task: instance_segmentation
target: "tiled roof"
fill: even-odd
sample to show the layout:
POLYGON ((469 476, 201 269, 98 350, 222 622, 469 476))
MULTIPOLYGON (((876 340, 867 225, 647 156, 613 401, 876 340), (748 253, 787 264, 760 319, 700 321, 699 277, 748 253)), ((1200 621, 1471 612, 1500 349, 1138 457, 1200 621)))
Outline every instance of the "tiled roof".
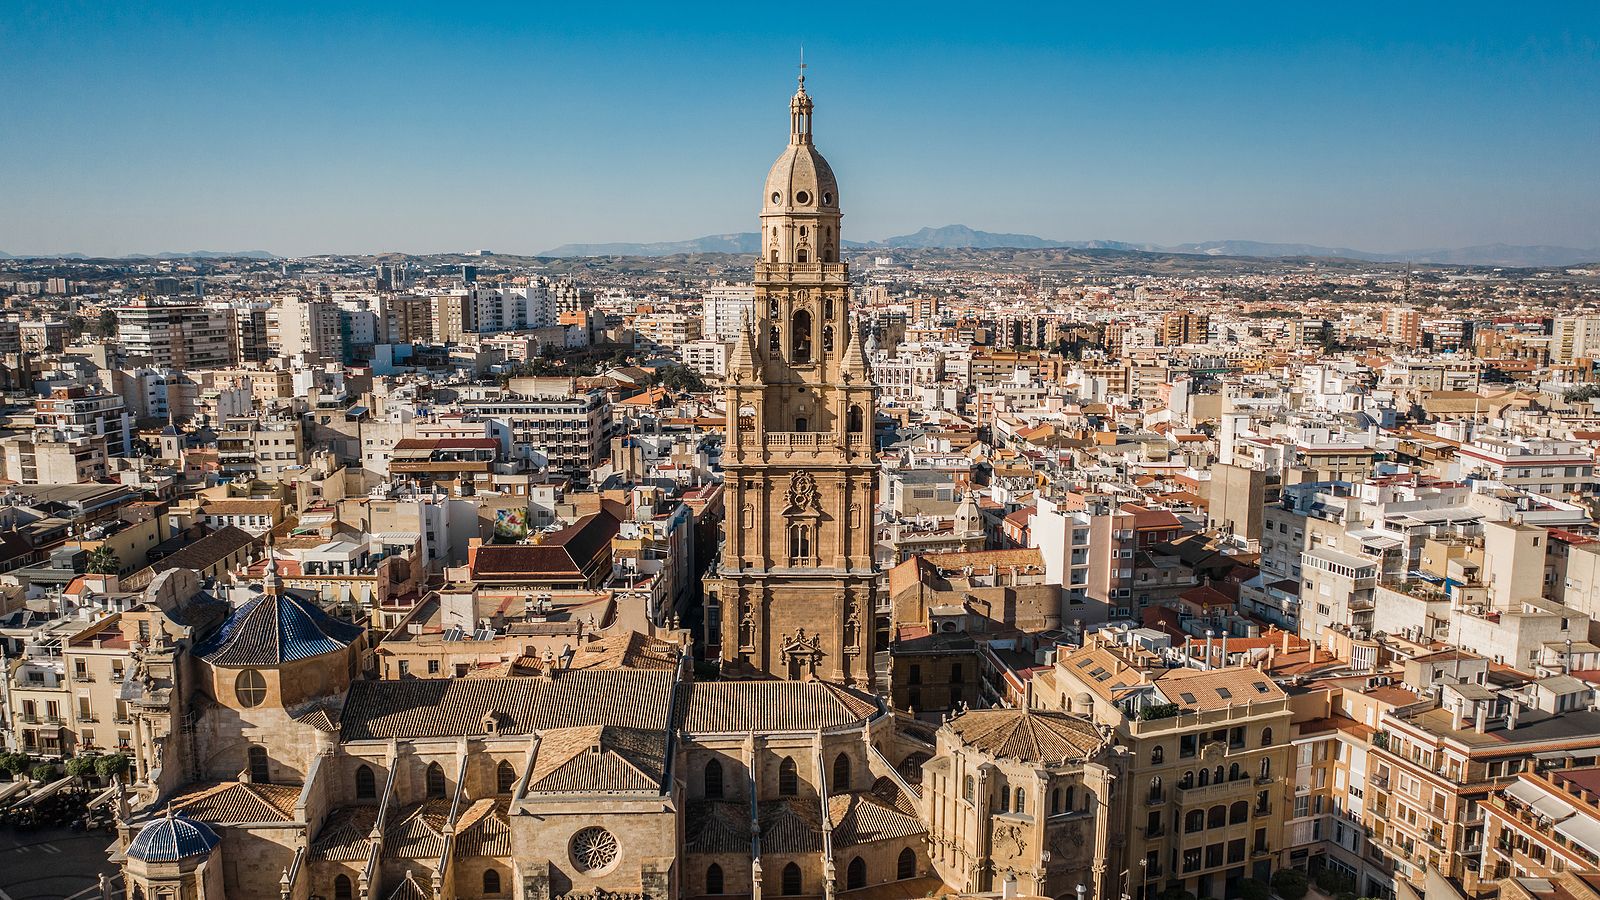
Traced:
POLYGON ((750 816, 747 804, 721 801, 692 801, 686 812, 686 824, 685 851, 691 853, 748 853, 751 849, 750 816))
POLYGON ((859 722, 878 713, 877 703, 869 696, 826 682, 748 681, 744 682, 699 682, 688 686, 682 726, 688 731, 698 733, 809 731, 859 722))
POLYGON ((480 799, 466 810, 457 825, 457 839, 453 845, 457 858, 472 857, 509 858, 512 854, 510 830, 507 808, 504 802, 488 799, 480 799))
POLYGON ((340 729, 338 718, 338 710, 322 703, 318 703, 295 713, 291 716, 297 721, 310 726, 324 733, 337 733, 340 729))
POLYGON ((431 890, 425 890, 422 885, 417 882, 413 871, 407 870, 404 875, 403 879, 388 896, 386 900, 431 900, 432 895, 431 890))
POLYGON ((252 534, 229 524, 152 563, 149 568, 152 574, 175 568, 189 568, 202 571, 258 540, 252 534))
POLYGON ((275 596, 264 593, 240 605, 216 631, 195 649, 194 653, 212 665, 231 667, 273 666, 343 649, 355 641, 363 632, 363 627, 334 619, 314 605, 285 592, 275 596))
POLYGON ((130 858, 151 862, 173 862, 183 859, 209 855, 221 839, 206 823, 170 814, 145 824, 129 845, 126 855, 130 858))
POLYGON ((873 794, 858 794, 829 797, 829 813, 833 828, 833 841, 836 848, 855 846, 879 841, 905 838, 913 835, 925 833, 926 829, 916 815, 907 813, 880 802, 873 794))
POLYGON ((948 725, 966 745, 997 757, 1040 763, 1054 763, 1066 759, 1080 759, 1091 754, 1101 747, 1104 741, 1096 727, 1085 719, 1065 713, 1034 710, 991 709, 966 712, 951 721, 948 725))
POLYGON ((784 854, 817 853, 823 848, 820 817, 816 800, 787 799, 760 803, 759 818, 763 853, 784 854))
POLYGON ((282 822, 293 821, 295 808, 302 788, 286 785, 224 782, 216 784, 197 786, 174 798, 171 806, 189 818, 219 824, 282 822))
POLYGON ((377 819, 377 807, 372 805, 338 807, 329 813, 311 846, 311 852, 315 857, 332 861, 366 861, 370 852, 370 836, 377 819))
POLYGON ((511 677, 500 679, 446 679, 390 681, 358 681, 353 684, 341 715, 341 739, 346 741, 394 738, 443 737, 482 734, 485 714, 498 713, 498 731, 507 734, 527 734, 535 731, 601 725, 664 731, 669 727, 668 714, 677 673, 670 671, 586 670, 560 673, 557 677, 511 677))
POLYGON ((475 548, 470 564, 474 578, 553 574, 576 575, 586 571, 600 553, 608 553, 612 541, 620 530, 620 520, 607 509, 581 518, 571 526, 549 535, 539 544, 485 545, 475 548))
POLYGON ((385 832, 383 851, 386 857, 419 859, 438 858, 444 849, 443 833, 451 808, 451 800, 434 798, 399 808, 390 819, 385 832))
POLYGON ((605 726, 588 726, 544 732, 541 739, 528 793, 585 793, 658 791, 665 775, 667 732, 605 726))

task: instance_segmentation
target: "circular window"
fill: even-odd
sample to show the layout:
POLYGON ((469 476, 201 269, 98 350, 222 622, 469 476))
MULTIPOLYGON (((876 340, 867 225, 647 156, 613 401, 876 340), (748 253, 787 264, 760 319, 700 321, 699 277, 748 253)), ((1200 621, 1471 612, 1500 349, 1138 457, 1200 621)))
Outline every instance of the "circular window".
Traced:
POLYGON ((247 669, 240 672, 236 679, 235 688, 236 697, 240 705, 247 708, 252 708, 260 705, 264 702, 266 695, 266 685, 265 680, 261 673, 253 669, 247 669))
POLYGON ((822 196, 822 204, 825 206, 831 206, 833 202, 831 192, 824 192, 822 196))
POLYGON ((619 855, 619 845, 613 834, 603 827, 593 826, 578 830, 571 839, 571 854, 573 862, 580 871, 586 874, 595 874, 604 872, 614 865, 619 855))
POLYGON ((781 193, 776 191, 771 194, 771 204, 777 204, 781 202, 781 193))
POLYGON ((809 203, 811 198, 807 191, 798 191, 795 196, 795 201, 797 205, 804 205, 809 203))

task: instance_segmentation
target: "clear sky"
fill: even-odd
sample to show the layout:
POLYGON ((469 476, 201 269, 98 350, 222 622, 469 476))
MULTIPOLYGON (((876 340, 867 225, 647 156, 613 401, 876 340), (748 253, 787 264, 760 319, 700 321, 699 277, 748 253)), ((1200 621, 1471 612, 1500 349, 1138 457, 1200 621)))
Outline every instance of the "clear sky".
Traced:
POLYGON ((1600 247, 1600 3, 1094 3, 737 3, 564 3, 94 4, 0 0, 0 251, 116 254, 185 249, 262 249, 286 253, 487 249, 529 253, 567 242, 670 240, 754 229, 763 174, 784 143, 798 48, 804 43, 819 144, 841 180, 846 236, 863 241, 949 223, 1063 239, 1293 241, 1387 251, 1496 242, 1600 247))

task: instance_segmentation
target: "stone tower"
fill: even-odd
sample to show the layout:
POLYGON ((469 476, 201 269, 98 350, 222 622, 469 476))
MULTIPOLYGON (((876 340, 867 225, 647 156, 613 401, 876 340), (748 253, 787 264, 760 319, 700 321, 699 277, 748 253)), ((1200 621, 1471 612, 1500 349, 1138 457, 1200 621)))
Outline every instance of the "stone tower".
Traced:
POLYGON ((763 190, 761 255, 755 267, 756 321, 745 320, 730 364, 727 391, 727 439, 724 455, 727 534, 718 577, 708 584, 708 642, 716 644, 726 673, 735 676, 826 680, 872 688, 875 574, 873 559, 873 511, 877 466, 871 438, 874 392, 849 309, 849 272, 840 258, 840 197, 835 176, 812 142, 812 103, 802 77, 790 105, 790 142, 768 173, 763 190))

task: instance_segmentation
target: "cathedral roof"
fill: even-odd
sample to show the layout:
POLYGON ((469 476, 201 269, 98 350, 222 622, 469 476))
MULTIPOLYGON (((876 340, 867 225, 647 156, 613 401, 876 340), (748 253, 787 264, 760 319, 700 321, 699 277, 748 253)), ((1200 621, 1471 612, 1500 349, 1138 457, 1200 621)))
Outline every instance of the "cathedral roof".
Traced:
POLYGON ((456 829, 458 836, 453 846, 457 857, 476 857, 507 858, 512 855, 510 828, 506 805, 503 801, 479 799, 461 817, 456 829))
POLYGON ((687 686, 688 695, 682 724, 687 731, 701 733, 808 731, 857 723, 878 714, 880 706, 868 695, 828 682, 756 681, 726 682, 698 682, 687 686))
POLYGON ((311 850, 313 857, 333 861, 365 861, 369 855, 372 830, 377 820, 378 808, 373 805, 338 807, 329 813, 312 843, 311 850))
POLYGON ((1077 760, 1096 752, 1105 742, 1097 728, 1085 719, 1065 713, 1034 710, 990 709, 965 712, 952 720, 948 725, 966 745, 997 757, 1037 763, 1053 763, 1068 759, 1077 760))
POLYGON ((184 859, 209 855, 221 840, 216 832, 206 823, 170 813, 145 824, 129 845, 126 855, 130 858, 151 862, 174 862, 184 859))
POLYGON ((416 880, 414 871, 406 870, 403 879, 397 886, 394 891, 389 894, 387 900, 431 900, 432 894, 431 890, 426 889, 416 880))
POLYGON ((451 812, 451 801, 443 798, 434 798, 404 806, 396 810, 385 831, 383 846, 384 855, 392 858, 437 859, 444 849, 444 831, 451 812))
POLYGON ((881 801, 878 797, 872 794, 857 793, 829 797, 829 813, 833 829, 833 840, 835 847, 848 847, 885 840, 898 839, 925 833, 926 829, 915 814, 905 812, 881 801))
POLYGON ((740 802, 720 801, 692 801, 686 810, 685 853, 748 853, 751 848, 750 819, 748 805, 740 802))
POLYGON ((269 593, 259 595, 237 607, 216 631, 195 648, 195 654, 211 665, 229 667, 273 666, 343 649, 355 641, 363 632, 362 626, 336 620, 311 603, 303 601, 289 593, 269 593))
POLYGON ((820 816, 816 800, 790 799, 762 802, 759 806, 759 819, 763 853, 784 854, 817 853, 822 850, 822 832, 820 816))
POLYGON ((659 791, 666 769, 667 737, 666 732, 605 726, 591 726, 544 732, 541 737, 528 793, 606 793, 659 791))
POLYGON ((171 800, 173 809, 194 820, 220 824, 292 822, 301 790, 298 786, 234 782, 195 785, 171 800))
POLYGON ((791 137, 788 145, 769 170, 763 197, 764 214, 800 211, 837 210, 839 205, 837 181, 828 163, 812 143, 811 128, 812 102, 805 90, 803 77, 791 103, 791 137))

